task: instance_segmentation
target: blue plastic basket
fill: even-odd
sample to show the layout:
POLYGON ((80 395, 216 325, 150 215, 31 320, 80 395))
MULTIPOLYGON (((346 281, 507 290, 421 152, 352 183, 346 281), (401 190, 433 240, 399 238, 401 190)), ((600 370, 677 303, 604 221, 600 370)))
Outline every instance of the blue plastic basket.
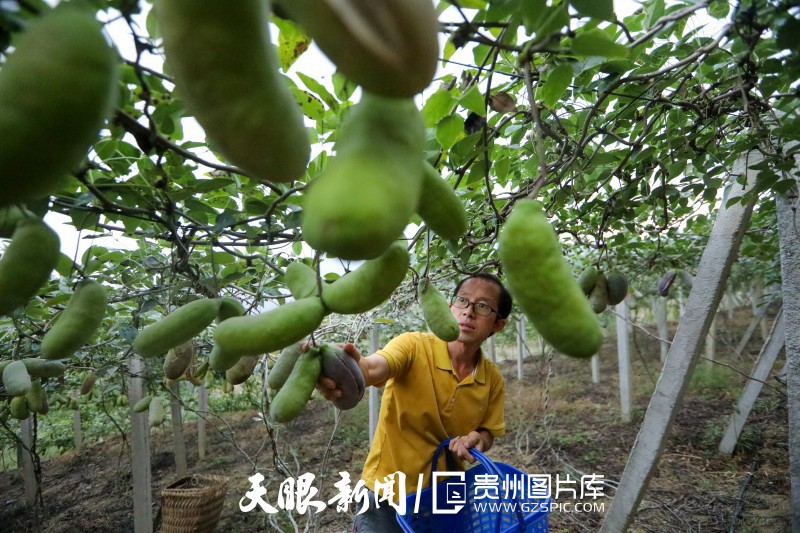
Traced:
MULTIPOLYGON (((397 514, 397 520, 401 528, 407 533, 439 533, 445 531, 453 531, 459 533, 525 533, 549 531, 548 517, 549 499, 543 498, 529 498, 526 493, 513 500, 481 500, 486 503, 498 504, 493 508, 486 504, 476 508, 475 491, 476 476, 484 474, 493 474, 502 477, 526 477, 525 473, 505 463, 494 462, 477 450, 473 449, 469 452, 475 457, 479 464, 466 471, 464 480, 466 501, 460 511, 455 514, 441 514, 442 505, 441 496, 446 494, 445 486, 449 481, 442 482, 419 493, 406 496, 406 514, 397 514), (437 512, 434 512, 434 491, 437 491, 437 512), (521 510, 525 508, 532 510, 525 515, 521 510), (419 496, 419 504, 416 514, 414 510, 419 496), (516 505, 502 506, 503 503, 516 505)), ((435 471, 440 453, 449 443, 451 439, 447 439, 439 445, 433 456, 432 471, 435 471)), ((444 507, 449 507, 445 498, 444 507)))

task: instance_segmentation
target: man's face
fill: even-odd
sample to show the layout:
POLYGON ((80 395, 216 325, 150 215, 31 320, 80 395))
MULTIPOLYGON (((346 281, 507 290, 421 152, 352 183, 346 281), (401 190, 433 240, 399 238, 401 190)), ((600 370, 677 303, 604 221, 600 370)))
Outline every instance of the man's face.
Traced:
POLYGON ((493 333, 501 330, 507 322, 496 313, 499 306, 500 289, 494 282, 481 278, 470 278, 462 284, 456 296, 472 302, 465 308, 459 308, 454 305, 450 305, 450 310, 458 322, 460 331, 458 340, 465 343, 481 343, 493 333), (475 310, 476 304, 484 304, 492 309, 486 317, 475 310))

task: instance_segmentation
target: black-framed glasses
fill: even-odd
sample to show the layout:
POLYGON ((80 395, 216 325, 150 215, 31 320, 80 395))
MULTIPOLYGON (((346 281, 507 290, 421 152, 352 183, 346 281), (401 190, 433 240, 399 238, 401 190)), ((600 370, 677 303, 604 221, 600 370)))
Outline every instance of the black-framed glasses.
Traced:
POLYGON ((473 302, 461 296, 453 296, 451 299, 451 304, 455 307, 461 309, 467 309, 471 304, 476 314, 483 316, 489 316, 493 312, 499 315, 498 311, 497 311, 487 304, 480 302, 473 302))

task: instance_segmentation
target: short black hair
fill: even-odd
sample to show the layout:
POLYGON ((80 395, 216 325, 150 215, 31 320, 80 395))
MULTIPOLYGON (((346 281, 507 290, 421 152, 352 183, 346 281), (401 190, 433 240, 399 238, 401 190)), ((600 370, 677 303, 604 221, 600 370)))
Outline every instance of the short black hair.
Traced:
POLYGON ((507 319, 511 312, 513 303, 511 295, 497 276, 487 273, 477 273, 468 276, 459 281, 453 292, 453 296, 457 295, 459 290, 464 283, 468 280, 477 278, 487 280, 492 282, 498 286, 500 290, 498 315, 503 319, 507 319))

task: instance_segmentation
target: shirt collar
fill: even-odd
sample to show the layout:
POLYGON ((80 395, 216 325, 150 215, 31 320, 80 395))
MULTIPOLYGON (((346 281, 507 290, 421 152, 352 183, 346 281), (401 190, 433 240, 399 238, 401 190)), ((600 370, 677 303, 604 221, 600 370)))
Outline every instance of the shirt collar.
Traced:
MULTIPOLYGON (((435 364, 437 368, 454 373, 454 370, 449 355, 446 342, 437 338, 437 348, 434 353, 435 364)), ((486 369, 485 370, 486 362, 482 349, 480 347, 478 354, 478 362, 476 367, 476 371, 474 375, 474 380, 479 383, 483 384, 485 383, 486 369)))

